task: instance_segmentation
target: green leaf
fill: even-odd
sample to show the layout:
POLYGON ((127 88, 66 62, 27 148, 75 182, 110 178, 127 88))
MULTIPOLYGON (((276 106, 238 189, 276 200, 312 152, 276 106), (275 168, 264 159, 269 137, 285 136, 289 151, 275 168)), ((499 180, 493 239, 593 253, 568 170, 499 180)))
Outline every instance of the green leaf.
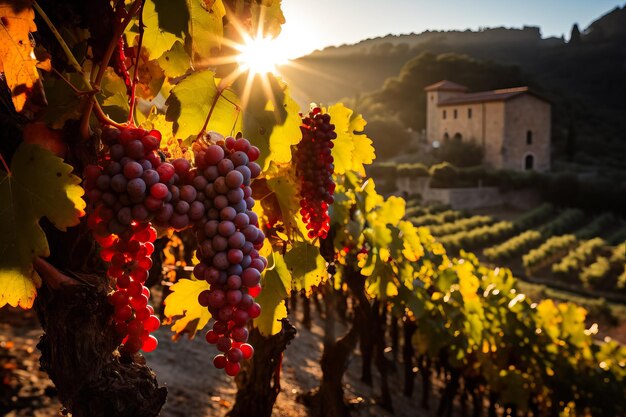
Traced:
POLYGON ((209 284, 203 280, 179 279, 171 288, 171 294, 164 300, 165 308, 164 312, 167 318, 173 321, 171 328, 176 334, 175 337, 179 336, 184 332, 189 334, 189 338, 193 338, 198 331, 205 327, 211 317, 211 315, 206 307, 201 306, 198 301, 198 295, 203 291, 209 289, 209 284))
POLYGON ((73 168, 58 157, 37 145, 22 143, 13 157, 10 174, 0 169, 0 308, 6 304, 28 308, 32 306, 36 292, 35 288, 40 282, 40 278, 33 269, 32 262, 37 257, 48 257, 50 253, 46 236, 39 224, 40 217, 46 217, 60 230, 65 231, 67 227, 77 225, 85 207, 85 203, 82 198, 84 191, 79 185, 80 179, 71 173, 73 168))
MULTIPOLYGON (((57 77, 51 76, 46 76, 43 80, 43 84, 48 104, 44 111, 42 120, 54 129, 61 129, 67 120, 78 119, 82 116, 81 103, 76 94, 65 82, 57 77)), ((85 91, 87 87, 84 82, 82 77, 77 73, 63 74, 73 85, 85 91)))
POLYGON ((104 111, 114 120, 121 122, 126 120, 130 109, 128 100, 126 84, 122 78, 116 74, 112 68, 107 68, 101 83, 101 92, 96 97, 102 106, 104 111))
POLYGON ((287 163, 291 161, 291 146, 298 144, 301 138, 300 126, 302 122, 299 115, 300 109, 297 103, 292 99, 286 86, 283 82, 270 75, 268 81, 269 87, 262 85, 259 77, 255 77, 250 87, 253 94, 248 101, 244 115, 244 123, 243 134, 262 152, 257 162, 265 171, 271 162, 282 163, 287 163))
POLYGON ((179 138, 184 140, 199 133, 202 128, 212 106, 214 106, 206 131, 215 131, 226 136, 237 132, 240 121, 239 114, 240 110, 237 97, 229 90, 218 90, 214 73, 209 70, 192 73, 175 86, 166 102, 167 107, 166 120, 173 122, 173 133, 179 138))
POLYGON ((279 320, 287 316, 286 307, 284 301, 291 292, 291 275, 283 257, 277 252, 273 252, 270 264, 274 263, 264 274, 261 284, 263 289, 256 300, 262 307, 262 311, 260 316, 254 320, 254 324, 264 336, 268 336, 278 333, 282 327, 279 320))
POLYGON ((223 18, 226 12, 224 5, 222 0, 216 0, 212 2, 203 0, 186 0, 190 16, 188 33, 191 39, 191 43, 192 57, 194 62, 199 62, 201 66, 207 66, 202 61, 215 55, 221 46, 223 35, 223 18), (207 4, 211 4, 210 9, 207 4))
POLYGON ((191 67, 190 59, 181 42, 177 41, 170 50, 166 51, 157 61, 167 77, 175 78, 184 75, 191 67))
POLYGON ((183 42, 183 35, 188 31, 189 12, 184 0, 146 0, 144 5, 143 12, 144 33, 142 45, 149 51, 149 60, 157 59, 167 51, 170 50, 177 41, 183 42))
POLYGON ((311 293, 312 287, 318 285, 327 278, 326 263, 321 255, 318 247, 304 242, 296 242, 291 250, 285 254, 284 259, 292 276, 292 288, 299 291, 304 289, 307 294, 311 293))

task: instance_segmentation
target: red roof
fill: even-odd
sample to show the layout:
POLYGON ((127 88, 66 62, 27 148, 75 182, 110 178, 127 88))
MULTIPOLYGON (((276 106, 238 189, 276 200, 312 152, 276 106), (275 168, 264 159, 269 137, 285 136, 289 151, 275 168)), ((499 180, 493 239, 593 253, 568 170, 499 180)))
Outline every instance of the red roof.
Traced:
POLYGON ((527 86, 514 88, 504 89, 463 94, 445 99, 438 103, 439 106, 443 106, 461 104, 482 102, 495 101, 505 101, 524 94, 530 94, 544 101, 548 101, 530 90, 527 86))
POLYGON ((459 91, 463 92, 468 89, 467 87, 447 80, 442 80, 442 81, 429 85, 424 88, 425 91, 459 91))

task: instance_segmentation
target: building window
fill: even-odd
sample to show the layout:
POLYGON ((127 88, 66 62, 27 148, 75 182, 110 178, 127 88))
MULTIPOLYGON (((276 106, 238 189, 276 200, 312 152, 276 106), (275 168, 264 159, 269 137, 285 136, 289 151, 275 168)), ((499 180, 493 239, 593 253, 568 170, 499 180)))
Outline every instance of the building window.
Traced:
POLYGON ((447 117, 447 111, 445 110, 443 110, 443 119, 446 119, 447 117))
POLYGON ((468 108, 468 119, 471 119, 472 117, 472 109, 470 108, 468 108))
POLYGON ((533 140, 533 135, 531 130, 528 130, 526 134, 526 141, 527 145, 531 145, 533 140))
POLYGON ((454 109, 453 111, 453 115, 454 119, 457 119, 458 114, 457 109, 454 109))
POLYGON ((533 170, 534 166, 534 156, 531 154, 527 155, 526 154, 524 161, 524 166, 525 170, 533 170))

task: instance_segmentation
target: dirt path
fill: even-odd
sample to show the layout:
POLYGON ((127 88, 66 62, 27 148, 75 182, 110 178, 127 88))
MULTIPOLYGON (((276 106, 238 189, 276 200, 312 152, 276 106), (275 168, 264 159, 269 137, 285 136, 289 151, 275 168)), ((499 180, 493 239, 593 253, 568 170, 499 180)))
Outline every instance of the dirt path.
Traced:
MULTIPOLYGON (((157 374, 160 382, 169 388, 168 401, 160 414, 164 417, 221 417, 231 408, 236 392, 235 383, 221 371, 212 366, 212 358, 217 352, 202 339, 201 334, 193 340, 181 340, 175 343, 170 339, 171 331, 165 327, 156 332, 160 343, 157 350, 146 355, 147 361, 157 374)), ((60 415, 60 404, 55 395, 56 391, 46 374, 39 371, 37 343, 42 333, 33 312, 2 309, 0 315, 0 415, 10 417, 47 417, 60 415)), ((297 400, 298 395, 317 387, 321 376, 319 361, 322 353, 322 329, 315 320, 310 332, 297 323, 298 334, 287 350, 283 364, 282 391, 278 398, 273 415, 279 417, 294 417, 309 416, 308 409, 297 400)), ((353 357, 346 375, 346 397, 354 406, 354 417, 378 416, 392 417, 392 415, 376 405, 374 400, 377 394, 376 370, 374 369, 375 387, 369 387, 360 381, 360 362, 358 352, 353 357)), ((408 399, 401 395, 403 381, 399 374, 391 373, 390 384, 393 392, 398 393, 394 398, 395 417, 415 416, 417 398, 408 399)), ((425 417, 435 414, 424 412, 420 414, 425 417)), ((338 335, 345 329, 338 325, 338 335)), ((416 393, 419 388, 419 381, 416 385, 416 393)))

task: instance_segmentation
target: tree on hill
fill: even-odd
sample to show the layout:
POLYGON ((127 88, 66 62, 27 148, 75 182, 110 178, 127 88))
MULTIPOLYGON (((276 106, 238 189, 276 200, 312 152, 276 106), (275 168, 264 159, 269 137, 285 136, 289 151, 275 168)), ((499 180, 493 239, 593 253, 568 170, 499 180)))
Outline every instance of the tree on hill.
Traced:
POLYGON ((569 43, 571 45, 579 45, 581 42, 581 36, 578 24, 574 24, 571 30, 571 33, 569 43))

